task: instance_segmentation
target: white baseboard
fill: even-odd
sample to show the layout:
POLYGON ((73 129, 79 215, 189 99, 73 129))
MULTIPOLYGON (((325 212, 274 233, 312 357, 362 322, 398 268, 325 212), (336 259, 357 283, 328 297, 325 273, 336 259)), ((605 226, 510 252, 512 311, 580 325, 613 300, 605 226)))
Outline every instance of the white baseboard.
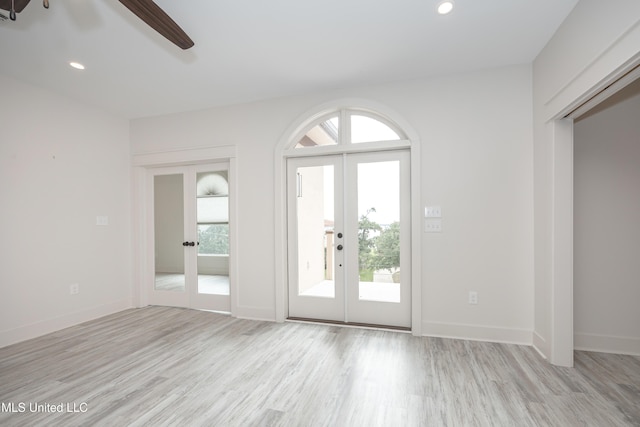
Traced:
POLYGON ((598 352, 621 354, 640 356, 640 338, 628 337, 609 336, 583 333, 574 333, 574 346, 575 350, 591 351, 598 352))
POLYGON ((545 339, 535 331, 533 333, 533 343, 532 343, 534 348, 544 359, 548 360, 549 350, 548 345, 545 339))
POLYGON ((532 345, 532 332, 531 330, 472 325, 436 322, 427 322, 422 323, 422 335, 435 337, 459 339, 480 341, 506 343, 524 345, 532 345))
POLYGON ((0 348, 13 344, 31 339, 88 321, 128 309, 133 307, 132 300, 128 298, 93 307, 26 325, 16 328, 4 331, 0 331, 0 348))
POLYGON ((261 307, 245 306, 237 306, 235 310, 232 311, 232 315, 237 318, 253 320, 270 321, 272 322, 275 321, 275 314, 273 309, 265 308, 261 307))

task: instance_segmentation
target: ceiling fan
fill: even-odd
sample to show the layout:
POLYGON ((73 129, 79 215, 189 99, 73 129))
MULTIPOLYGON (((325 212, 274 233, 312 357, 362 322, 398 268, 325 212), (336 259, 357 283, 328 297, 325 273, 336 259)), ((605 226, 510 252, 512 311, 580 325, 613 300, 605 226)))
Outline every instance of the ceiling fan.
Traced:
MULTIPOLYGON (((127 8, 160 34, 181 48, 186 50, 195 44, 190 38, 158 5, 151 0, 118 0, 127 8)), ((6 10, 10 12, 10 19, 16 21, 16 14, 19 13, 26 7, 30 0, 0 0, 0 9, 6 10)), ((49 0, 43 0, 43 6, 48 9, 49 7, 49 0)), ((4 15, 0 14, 0 17, 6 18, 4 15)))

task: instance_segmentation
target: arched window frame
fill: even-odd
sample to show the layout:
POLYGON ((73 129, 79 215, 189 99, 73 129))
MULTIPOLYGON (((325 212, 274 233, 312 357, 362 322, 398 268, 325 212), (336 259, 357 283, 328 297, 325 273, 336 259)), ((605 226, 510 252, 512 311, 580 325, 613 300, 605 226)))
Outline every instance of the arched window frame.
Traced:
POLYGON ((289 141, 284 152, 285 157, 293 157, 363 151, 374 151, 410 147, 411 141, 399 125, 390 119, 374 111, 358 108, 341 108, 322 112, 311 118, 302 125, 289 141), (387 126, 398 135, 399 139, 352 143, 351 139, 352 133, 351 116, 363 116, 377 121, 387 126), (295 148, 299 141, 314 127, 334 117, 338 117, 338 136, 336 145, 329 145, 302 147, 295 148))

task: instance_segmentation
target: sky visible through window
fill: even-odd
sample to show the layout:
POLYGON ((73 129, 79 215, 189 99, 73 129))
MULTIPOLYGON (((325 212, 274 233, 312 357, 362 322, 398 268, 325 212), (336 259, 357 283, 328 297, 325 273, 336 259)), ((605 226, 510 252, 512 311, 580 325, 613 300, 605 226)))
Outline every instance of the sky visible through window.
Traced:
MULTIPOLYGON (((358 218, 367 214, 367 210, 375 208, 376 212, 371 212, 367 218, 382 225, 387 225, 399 220, 399 161, 387 161, 385 162, 364 163, 358 164, 358 218)), ((334 221, 334 192, 325 190, 324 195, 325 219, 334 221)), ((334 186, 333 165, 326 165, 324 169, 324 181, 325 189, 330 189, 334 186)))
MULTIPOLYGON (((364 163, 358 164, 358 219, 368 212, 373 207, 376 211, 369 213, 368 218, 382 225, 387 225, 399 220, 399 161, 386 161, 384 162, 364 163)), ((387 125, 376 119, 367 116, 354 114, 350 116, 351 120, 351 143, 400 140, 399 135, 387 125)), ((334 221, 334 191, 324 191, 325 219, 334 221)), ((324 166, 325 189, 332 188, 334 184, 333 175, 333 166, 324 166)), ((340 124, 337 116, 328 120, 337 128, 340 124)))

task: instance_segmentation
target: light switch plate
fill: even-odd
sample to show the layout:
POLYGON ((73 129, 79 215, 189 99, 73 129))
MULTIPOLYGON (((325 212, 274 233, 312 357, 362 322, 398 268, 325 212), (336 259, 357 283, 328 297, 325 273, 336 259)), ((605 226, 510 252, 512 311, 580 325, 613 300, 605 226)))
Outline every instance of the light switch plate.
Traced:
POLYGON ((426 207, 425 208, 425 218, 440 218, 442 217, 441 208, 440 206, 428 206, 426 207))

